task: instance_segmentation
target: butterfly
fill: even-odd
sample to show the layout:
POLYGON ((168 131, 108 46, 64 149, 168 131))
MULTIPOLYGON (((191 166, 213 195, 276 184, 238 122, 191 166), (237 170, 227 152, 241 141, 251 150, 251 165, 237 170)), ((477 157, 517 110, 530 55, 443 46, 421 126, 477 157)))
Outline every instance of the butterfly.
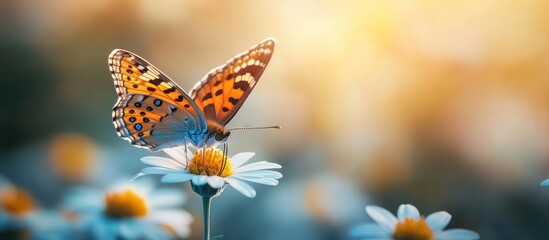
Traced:
POLYGON ((113 78, 118 100, 113 108, 112 119, 118 135, 133 145, 154 151, 177 146, 191 144, 196 148, 209 147, 214 147, 226 141, 230 135, 230 131, 224 127, 234 117, 259 80, 270 60, 274 50, 275 39, 266 39, 234 57, 222 65, 208 72, 201 81, 197 82, 188 94, 165 74, 148 62, 134 53, 120 49, 113 50, 108 58, 108 66, 113 78))

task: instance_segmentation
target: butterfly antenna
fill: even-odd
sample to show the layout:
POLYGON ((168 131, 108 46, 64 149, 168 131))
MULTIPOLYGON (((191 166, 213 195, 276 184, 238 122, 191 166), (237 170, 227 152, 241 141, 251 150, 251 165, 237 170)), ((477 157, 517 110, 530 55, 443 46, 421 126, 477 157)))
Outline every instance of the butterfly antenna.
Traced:
POLYGON ((230 131, 233 130, 253 130, 270 129, 281 129, 282 127, 278 125, 272 125, 274 126, 270 126, 252 127, 236 127, 228 129, 226 129, 230 131))

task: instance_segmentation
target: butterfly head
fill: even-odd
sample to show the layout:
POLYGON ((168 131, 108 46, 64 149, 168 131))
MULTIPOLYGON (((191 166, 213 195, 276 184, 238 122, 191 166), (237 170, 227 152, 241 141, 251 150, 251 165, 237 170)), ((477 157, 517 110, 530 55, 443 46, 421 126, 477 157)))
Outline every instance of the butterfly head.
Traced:
POLYGON ((214 138, 217 142, 222 143, 226 141, 229 137, 231 133, 229 130, 222 129, 218 129, 214 134, 214 138))
POLYGON ((224 128, 221 124, 219 124, 214 121, 207 121, 208 127, 208 131, 206 144, 204 145, 211 146, 223 143, 227 141, 231 133, 229 129, 224 128))

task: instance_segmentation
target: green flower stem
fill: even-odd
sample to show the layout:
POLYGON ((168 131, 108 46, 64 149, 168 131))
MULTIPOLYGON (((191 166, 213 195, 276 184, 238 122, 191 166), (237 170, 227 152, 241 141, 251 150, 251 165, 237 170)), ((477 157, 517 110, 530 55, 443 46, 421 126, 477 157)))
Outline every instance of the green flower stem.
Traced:
POLYGON ((200 185, 191 184, 193 191, 202 197, 203 209, 203 240, 211 240, 210 229, 210 213, 211 207, 210 209, 211 200, 223 192, 225 186, 218 189, 213 188, 207 184, 200 185))
POLYGON ((210 240, 210 205, 212 197, 210 196, 202 196, 203 210, 203 239, 206 240, 210 240))

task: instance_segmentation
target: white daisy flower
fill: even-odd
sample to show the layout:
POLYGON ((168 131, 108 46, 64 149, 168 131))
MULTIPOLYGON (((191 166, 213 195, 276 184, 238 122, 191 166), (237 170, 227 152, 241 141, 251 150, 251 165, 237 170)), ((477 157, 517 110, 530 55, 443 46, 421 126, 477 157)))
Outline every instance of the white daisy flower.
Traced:
POLYGON ((549 179, 547 179, 543 181, 540 185, 543 186, 549 186, 549 179))
POLYGON ((137 184, 118 184, 106 191, 83 187, 71 190, 65 199, 65 207, 72 213, 76 214, 77 220, 77 232, 81 234, 91 234, 93 239, 168 239, 174 235, 178 237, 188 237, 190 233, 190 224, 193 218, 190 214, 179 207, 184 203, 185 197, 182 192, 174 189, 163 189, 153 190, 153 185, 148 182, 141 182, 137 184))
POLYGON ((160 180, 165 183, 174 183, 191 181, 193 186, 193 190, 198 191, 196 186, 202 186, 208 184, 211 188, 221 190, 228 184, 244 195, 251 198, 255 197, 256 192, 247 182, 252 182, 267 185, 276 186, 278 183, 278 179, 282 178, 282 174, 276 171, 270 170, 282 168, 279 164, 264 161, 243 165, 256 154, 251 152, 238 153, 231 158, 224 156, 221 150, 213 148, 206 149, 206 156, 203 158, 203 150, 199 149, 194 156, 189 151, 185 152, 182 148, 172 148, 163 150, 174 159, 154 156, 143 157, 140 161, 153 166, 145 168, 138 174, 134 178, 140 177, 145 175, 158 174, 164 175, 160 180), (227 162, 224 164, 224 158, 227 162))
POLYGON ((62 215, 54 211, 44 210, 37 207, 35 202, 31 195, 25 190, 12 185, 4 179, 0 177, 0 235, 7 238, 20 239, 27 238, 43 240, 58 239, 65 239, 70 229, 68 222, 64 219, 62 215))
POLYGON ((364 224, 351 228, 350 235, 354 237, 359 237, 363 239, 390 240, 402 240, 406 239, 423 240, 475 240, 480 238, 479 234, 473 231, 465 229, 456 229, 442 230, 447 226, 451 219, 451 215, 444 211, 435 212, 426 217, 420 216, 418 209, 414 206, 409 204, 402 205, 398 209, 397 217, 387 210, 380 207, 371 205, 366 207, 366 213, 377 223, 373 224, 364 224))

